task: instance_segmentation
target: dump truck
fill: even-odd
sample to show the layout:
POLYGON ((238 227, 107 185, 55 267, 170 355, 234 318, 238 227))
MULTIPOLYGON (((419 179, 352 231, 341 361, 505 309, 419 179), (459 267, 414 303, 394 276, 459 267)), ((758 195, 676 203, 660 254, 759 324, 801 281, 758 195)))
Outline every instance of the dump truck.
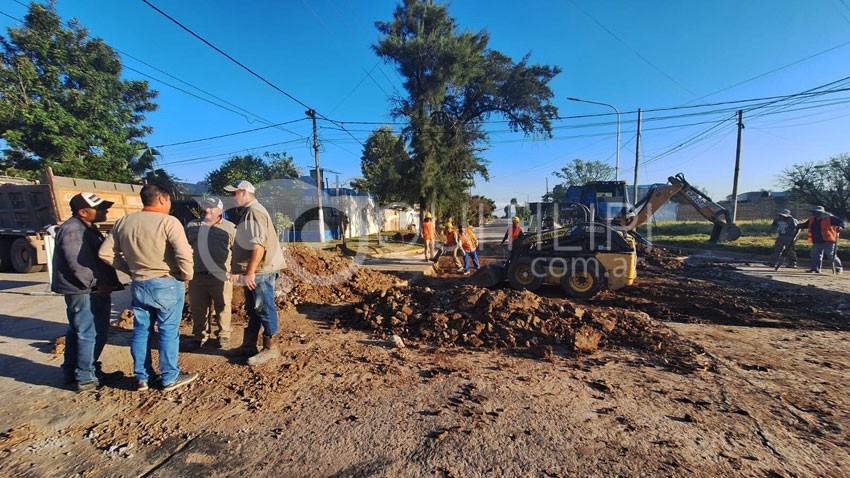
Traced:
POLYGON ((142 210, 140 191, 143 185, 137 185, 66 177, 54 176, 51 168, 42 171, 40 183, 19 178, 0 177, 0 271, 14 270, 21 273, 38 272, 45 268, 49 257, 44 243, 50 227, 59 225, 72 216, 69 202, 72 197, 81 192, 93 192, 105 200, 115 203, 110 209, 107 221, 97 226, 104 231, 109 231, 119 217, 142 210))

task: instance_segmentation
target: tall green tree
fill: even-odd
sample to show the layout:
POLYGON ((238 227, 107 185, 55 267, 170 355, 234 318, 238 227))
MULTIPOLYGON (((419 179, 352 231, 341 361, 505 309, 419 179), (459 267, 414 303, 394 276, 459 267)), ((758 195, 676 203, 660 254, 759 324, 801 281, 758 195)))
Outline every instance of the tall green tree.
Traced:
POLYGON ((552 173, 565 181, 561 186, 565 188, 574 185, 579 186, 591 181, 599 181, 612 180, 614 177, 614 167, 600 161, 584 161, 580 159, 576 159, 560 170, 552 173))
POLYGON ((32 2, 22 28, 8 28, 8 37, 0 35, 0 135, 9 148, 3 152, 5 173, 32 176, 43 166, 52 166, 56 174, 85 178, 127 182, 140 177, 153 168, 152 155, 138 154, 149 149, 142 139, 153 130, 144 124, 145 114, 155 110, 157 106, 153 101, 157 95, 145 81, 121 80, 122 64, 116 52, 101 39, 90 38, 88 32, 74 19, 64 28, 52 2, 46 5, 32 2))
POLYGON ((402 168, 416 184, 407 190, 408 200, 413 203, 418 202, 423 211, 433 205, 438 211, 450 209, 465 201, 465 192, 477 176, 488 179, 487 161, 480 155, 488 146, 488 138, 483 128, 484 122, 494 116, 507 119, 510 128, 528 135, 551 136, 551 119, 557 116, 557 109, 550 102, 553 95, 547 83, 561 71, 557 67, 529 65, 527 56, 517 63, 498 51, 488 49, 489 35, 486 31, 475 33, 460 30, 444 5, 428 0, 405 0, 395 9, 392 21, 375 23, 383 38, 372 47, 379 56, 396 67, 404 82, 406 95, 394 98, 393 116, 408 120, 403 135, 410 153, 409 165, 402 168))
POLYGON ((390 127, 385 126, 374 130, 366 141, 361 160, 362 182, 359 183, 359 190, 375 195, 381 205, 392 202, 408 200, 408 192, 415 184, 407 170, 410 165, 410 158, 402 138, 394 133, 390 127))
POLYGON ((217 194, 226 194, 223 188, 240 180, 247 180, 256 186, 264 182, 280 179, 297 179, 300 175, 299 169, 294 163, 294 159, 285 153, 272 153, 266 152, 261 156, 251 155, 235 156, 227 160, 218 168, 209 172, 205 177, 205 181, 209 184, 210 192, 217 194))
POLYGON ((816 205, 822 205, 830 212, 842 218, 850 218, 850 155, 844 153, 820 162, 807 162, 800 164, 796 164, 784 170, 780 178, 780 183, 790 191, 796 201, 816 205))

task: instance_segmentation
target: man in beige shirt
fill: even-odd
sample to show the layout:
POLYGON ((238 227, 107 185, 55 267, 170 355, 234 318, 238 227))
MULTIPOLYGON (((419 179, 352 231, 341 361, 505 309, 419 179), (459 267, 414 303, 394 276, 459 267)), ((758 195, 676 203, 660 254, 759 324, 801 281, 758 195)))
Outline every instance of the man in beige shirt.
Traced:
POLYGON ((274 287, 283 263, 283 256, 278 235, 268 212, 256 199, 254 186, 248 181, 242 180, 224 189, 232 193, 237 206, 242 209, 237 224, 236 239, 233 246, 232 271, 232 281, 244 283, 245 302, 249 320, 243 336, 243 345, 234 351, 234 355, 249 355, 249 365, 258 365, 280 356, 273 337, 278 331, 278 320, 274 287), (263 331, 263 350, 258 352, 256 344, 261 327, 263 331))
POLYGON ((156 325, 159 331, 160 380, 164 391, 171 390, 195 381, 197 373, 182 373, 178 365, 179 329, 184 302, 184 282, 193 279, 192 249, 188 243, 183 227, 178 219, 168 214, 171 208, 171 194, 161 186, 150 184, 143 186, 140 194, 143 207, 142 211, 118 218, 111 233, 103 243, 98 254, 103 261, 132 276, 132 307, 134 314, 134 326, 131 346, 138 391, 148 390, 149 382, 156 382, 156 375, 151 362, 151 352, 148 341, 156 325))
POLYGON ((232 246, 235 238, 236 226, 222 217, 223 203, 218 197, 208 197, 198 201, 204 214, 201 218, 189 222, 186 226, 186 235, 193 250, 194 276, 188 286, 193 326, 193 338, 188 345, 188 350, 195 350, 207 343, 209 339, 217 340, 220 348, 225 349, 229 347, 231 335, 231 313, 232 285, 229 279, 232 246))

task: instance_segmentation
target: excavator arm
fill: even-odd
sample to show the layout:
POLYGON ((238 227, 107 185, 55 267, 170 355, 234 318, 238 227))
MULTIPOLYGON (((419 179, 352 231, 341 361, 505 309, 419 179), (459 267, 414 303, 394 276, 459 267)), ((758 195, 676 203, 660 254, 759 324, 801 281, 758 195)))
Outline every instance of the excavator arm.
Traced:
POLYGON ((740 237, 742 231, 733 223, 730 212, 713 201, 708 196, 691 186, 685 179, 683 175, 680 173, 668 178, 669 185, 653 187, 646 196, 635 206, 636 210, 634 217, 630 218, 625 226, 627 230, 632 231, 649 220, 656 211, 678 194, 704 217, 714 225, 709 242, 715 243, 720 242, 734 241, 740 237))

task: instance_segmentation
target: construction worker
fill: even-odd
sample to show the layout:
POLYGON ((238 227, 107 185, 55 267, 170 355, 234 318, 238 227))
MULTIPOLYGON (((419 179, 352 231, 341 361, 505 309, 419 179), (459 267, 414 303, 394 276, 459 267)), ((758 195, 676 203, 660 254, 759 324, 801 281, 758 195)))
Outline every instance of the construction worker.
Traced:
POLYGON ((785 262, 789 268, 795 268, 797 260, 795 249, 795 244, 798 232, 797 229, 798 221, 792 217, 789 209, 782 209, 778 213, 771 226, 771 231, 778 234, 771 259, 771 263, 777 268, 781 266, 781 259, 783 252, 785 262))
POLYGON ((832 262, 835 268, 836 273, 842 273, 842 264, 836 253, 836 246, 839 236, 839 230, 846 227, 846 223, 839 218, 825 211, 824 206, 817 206, 810 211, 814 214, 808 220, 799 224, 796 229, 808 229, 808 240, 812 243, 811 258, 811 268, 806 272, 815 273, 820 273, 824 253, 826 256, 827 260, 832 262))
POLYGON ((448 221, 446 225, 445 234, 446 239, 445 244, 446 250, 451 250, 453 263, 458 273, 463 271, 462 263, 458 255, 460 248, 457 231, 455 230, 452 222, 448 221))
POLYGON ((186 226, 187 238, 193 249, 194 277, 188 286, 193 328, 193 337, 188 345, 187 350, 195 350, 207 343, 209 339, 217 340, 219 348, 225 349, 229 347, 231 335, 231 312, 232 284, 229 279, 232 246, 235 238, 236 226, 222 217, 223 211, 223 203, 219 198, 208 197, 198 201, 205 215, 201 218, 191 221, 186 226))
POLYGON ((172 205, 171 193, 164 188, 155 184, 146 184, 140 191, 141 200, 144 207, 141 211, 119 218, 98 252, 102 260, 132 277, 132 309, 134 316, 134 325, 130 348, 133 359, 137 391, 146 391, 151 383, 159 381, 166 392, 188 384, 197 379, 198 373, 183 373, 178 365, 179 329, 184 304, 185 282, 192 280, 194 271, 192 253, 183 226, 177 218, 168 214, 172 205), (154 333, 154 325, 158 329, 159 335, 158 349, 161 374, 158 381, 153 368, 149 338, 154 333))
POLYGON ((277 310, 275 299, 275 284, 284 261, 278 235, 268 211, 256 199, 255 188, 249 181, 241 180, 223 189, 232 193, 237 207, 242 208, 236 228, 236 236, 232 251, 232 270, 231 281, 244 285, 245 302, 248 315, 248 323, 243 332, 243 344, 232 352, 234 356, 249 356, 248 364, 253 366, 262 364, 280 356, 274 337, 279 330, 277 310), (257 351, 257 341, 262 328, 263 351, 257 351))
POLYGON ((508 227, 506 232, 500 244, 505 244, 506 240, 511 239, 508 243, 508 252, 510 253, 512 250, 513 242, 523 233, 521 225, 519 224, 520 220, 519 217, 512 217, 512 223, 508 227))
POLYGON ((98 251, 104 239, 95 224, 106 220, 108 210, 114 203, 102 199, 89 191, 72 196, 70 206, 73 216, 58 228, 56 235, 56 246, 52 264, 53 270, 51 290, 64 296, 69 327, 65 337, 64 362, 62 366, 66 385, 76 385, 77 392, 84 392, 113 381, 123 376, 122 372, 103 373, 98 360, 107 342, 111 309, 111 291, 123 289, 114 269, 98 259, 98 251))
POLYGON ((432 261, 436 253, 434 224, 432 220, 432 216, 430 212, 426 212, 422 224, 422 235, 424 242, 424 249, 425 261, 432 261))
POLYGON ((469 264, 471 259, 476 270, 480 269, 479 261, 477 252, 478 242, 470 226, 466 224, 466 226, 458 229, 458 238, 463 254, 463 274, 466 275, 470 274, 470 269, 469 264))

